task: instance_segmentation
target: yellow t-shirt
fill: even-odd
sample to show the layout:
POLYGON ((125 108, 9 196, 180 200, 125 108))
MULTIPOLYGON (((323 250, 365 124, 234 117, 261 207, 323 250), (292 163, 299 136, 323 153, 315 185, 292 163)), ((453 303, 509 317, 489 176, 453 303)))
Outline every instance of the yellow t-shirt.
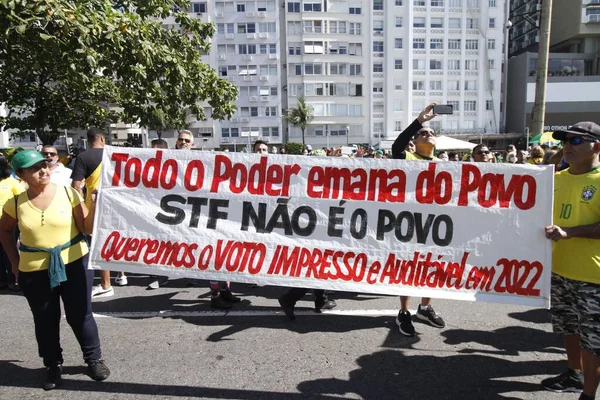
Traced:
POLYGON ((11 176, 1 181, 0 182, 0 218, 2 214, 1 209, 8 200, 21 193, 25 190, 22 184, 18 180, 11 176))
MULTIPOLYGON (((73 208, 80 204, 83 200, 77 191, 57 185, 55 195, 48 208, 43 212, 33 205, 29 199, 26 191, 17 197, 17 207, 18 213, 15 213, 15 201, 7 201, 3 209, 5 213, 18 220, 22 243, 27 246, 48 249, 63 245, 79 234, 73 215, 73 208)), ((20 252, 19 271, 30 272, 49 269, 49 253, 45 252, 20 252)), ((85 240, 61 251, 61 255, 64 263, 68 264, 79 259, 88 253, 88 247, 85 240)))
POLYGON ((406 155, 405 160, 415 160, 434 161, 440 161, 440 159, 436 157, 434 157, 430 159, 428 157, 422 156, 416 153, 414 153, 406 152, 406 155))
POLYGON ((541 165, 543 162, 543 158, 539 157, 537 158, 531 158, 527 160, 527 163, 530 164, 537 165, 541 165))
POLYGON ((91 194, 99 187, 100 183, 102 168, 102 163, 95 168, 91 175, 86 178, 85 179, 86 194, 85 203, 89 211, 92 206, 91 194))
MULTIPOLYGON (((596 223, 600 222, 600 167, 581 175, 571 175, 568 169, 555 174, 554 201, 554 207, 553 218, 554 224, 563 227, 571 227, 596 223)), ((565 240, 561 240, 553 244, 553 272, 569 279, 591 283, 600 284, 600 239, 572 238, 565 240)))

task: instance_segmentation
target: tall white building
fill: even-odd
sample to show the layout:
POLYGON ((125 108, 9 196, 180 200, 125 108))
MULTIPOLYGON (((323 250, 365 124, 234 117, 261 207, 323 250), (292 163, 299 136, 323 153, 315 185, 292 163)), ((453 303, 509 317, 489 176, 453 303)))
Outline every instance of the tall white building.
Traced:
POLYGON ((189 12, 217 25, 217 33, 212 41, 212 52, 204 58, 224 77, 239 87, 238 111, 230 121, 193 122, 192 129, 202 140, 197 147, 238 149, 260 138, 278 146, 287 141, 301 142, 301 130, 282 124, 281 112, 296 105, 301 95, 313 109, 315 117, 306 133, 305 141, 315 147, 360 143, 377 144, 382 138, 395 136, 410 123, 428 103, 453 104, 455 112, 450 116, 442 116, 431 122, 432 127, 442 133, 497 133, 500 129, 505 0, 224 0, 220 1, 193 1, 189 12))

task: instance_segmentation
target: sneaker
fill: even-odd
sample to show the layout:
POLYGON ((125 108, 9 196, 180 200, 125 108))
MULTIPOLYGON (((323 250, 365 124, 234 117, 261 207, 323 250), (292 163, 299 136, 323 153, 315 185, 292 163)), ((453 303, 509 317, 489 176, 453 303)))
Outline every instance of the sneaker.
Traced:
POLYGON ((125 286, 129 283, 128 282, 127 276, 119 276, 115 278, 115 283, 119 286, 125 286))
POLYGON ((16 283, 9 283, 7 286, 10 291, 15 292, 20 292, 21 290, 20 286, 16 283))
POLYGON ((408 337, 412 337, 416 335, 416 332, 412 322, 412 316, 408 310, 401 310, 398 315, 396 319, 396 323, 398 327, 401 334, 408 337))
POLYGON ((231 303, 237 303, 241 302, 241 298, 233 295, 231 291, 229 290, 224 290, 220 291, 220 295, 217 297, 221 297, 224 301, 231 303))
POLYGON ((330 310, 336 307, 337 303, 333 300, 328 300, 325 298, 317 298, 315 301, 315 306, 314 311, 317 313, 321 313, 321 310, 330 310))
POLYGON ((582 392, 583 388, 583 372, 569 369, 565 372, 557 376, 545 379, 541 383, 543 388, 549 391, 558 392, 573 392, 577 393, 582 392))
POLYGON ((92 298, 109 297, 114 295, 114 290, 112 286, 110 288, 106 289, 102 288, 102 285, 98 285, 92 288, 92 298))
POLYGON ((168 277, 159 277, 158 279, 154 281, 149 284, 148 289, 157 289, 162 286, 165 286, 168 282, 169 281, 168 277))
POLYGON ((424 307, 419 305, 416 315, 418 319, 435 327, 440 328, 444 328, 445 324, 444 320, 439 316, 436 313, 430 305, 424 307))
POLYGON ((232 308, 232 304, 224 299, 222 295, 222 291, 221 294, 216 296, 212 296, 211 299, 211 307, 215 309, 226 310, 228 310, 232 308))
POLYGON ((107 379, 110 375, 110 371, 105 364, 103 360, 96 360, 88 363, 88 371, 89 375, 93 380, 98 381, 102 381, 107 379))
POLYGON ((283 296, 278 299, 278 301, 286 316, 292 320, 295 320, 294 307, 296 305, 288 301, 285 297, 286 296, 283 296))
POLYGON ((46 378, 44 382, 43 389, 46 390, 52 390, 56 388, 61 385, 62 379, 61 375, 62 373, 62 365, 59 365, 52 367, 47 368, 46 378))

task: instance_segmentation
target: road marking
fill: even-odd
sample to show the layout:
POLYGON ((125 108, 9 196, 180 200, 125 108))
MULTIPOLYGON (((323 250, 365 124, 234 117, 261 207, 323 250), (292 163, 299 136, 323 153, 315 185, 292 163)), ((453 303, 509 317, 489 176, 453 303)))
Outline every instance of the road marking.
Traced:
MULTIPOLYGON (((136 318, 144 318, 163 317, 167 318, 180 317, 185 318, 196 317, 200 318, 213 317, 252 317, 275 316, 283 316, 284 312, 279 310, 251 311, 181 311, 164 310, 160 311, 128 312, 111 312, 93 313, 96 318, 123 318, 127 319, 136 318)), ((373 317, 390 316, 396 316, 399 310, 393 309, 389 310, 324 310, 321 314, 306 310, 299 310, 295 312, 296 315, 301 316, 338 315, 339 316, 369 316, 373 317)), ((412 309, 411 314, 416 313, 412 309)))

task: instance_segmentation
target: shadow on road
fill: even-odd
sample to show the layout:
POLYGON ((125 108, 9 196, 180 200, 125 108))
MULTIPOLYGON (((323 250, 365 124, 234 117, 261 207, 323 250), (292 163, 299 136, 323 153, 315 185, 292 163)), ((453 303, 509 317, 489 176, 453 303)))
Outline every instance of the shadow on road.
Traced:
POLYGON ((341 396, 354 393, 367 400, 374 400, 390 398, 399 399, 509 399, 513 398, 500 394, 514 392, 532 392, 540 390, 540 386, 536 384, 516 381, 515 378, 540 374, 559 373, 563 364, 558 361, 532 361, 518 362, 481 355, 458 355, 443 357, 424 355, 405 355, 400 351, 387 350, 359 357, 357 361, 359 368, 351 372, 348 380, 334 379, 319 379, 300 383, 297 388, 308 397, 318 395, 334 395, 341 396))
MULTIPOLYGON (((178 397, 197 398, 232 399, 323 399, 333 398, 332 396, 320 395, 307 396, 303 394, 253 390, 219 388, 201 387, 201 373, 198 374, 199 386, 193 386, 149 384, 118 382, 109 380, 102 382, 96 382, 89 380, 81 380, 69 379, 69 376, 85 375, 85 367, 64 367, 62 387, 51 392, 59 397, 61 390, 78 392, 103 393, 119 395, 140 395, 157 396, 161 398, 173 398, 178 397)), ((19 366, 17 360, 0 360, 0 387, 18 387, 39 389, 39 398, 44 397, 44 392, 41 388, 45 373, 45 369, 29 369, 19 366)), ((116 398, 114 395, 108 398, 116 398)))
POLYGON ((561 354, 565 352, 562 349, 562 341, 559 335, 541 330, 537 329, 519 326, 511 326, 490 331, 455 329, 442 331, 441 335, 445 338, 444 343, 451 345, 462 345, 466 343, 473 343, 497 349, 493 350, 473 347, 458 351, 464 353, 476 353, 506 355, 517 356, 522 352, 541 352, 555 354, 561 354))
POLYGON ((512 318, 516 319, 520 321, 540 324, 549 323, 551 322, 551 318, 549 310, 545 309, 532 309, 527 311, 510 313, 507 315, 512 318))

